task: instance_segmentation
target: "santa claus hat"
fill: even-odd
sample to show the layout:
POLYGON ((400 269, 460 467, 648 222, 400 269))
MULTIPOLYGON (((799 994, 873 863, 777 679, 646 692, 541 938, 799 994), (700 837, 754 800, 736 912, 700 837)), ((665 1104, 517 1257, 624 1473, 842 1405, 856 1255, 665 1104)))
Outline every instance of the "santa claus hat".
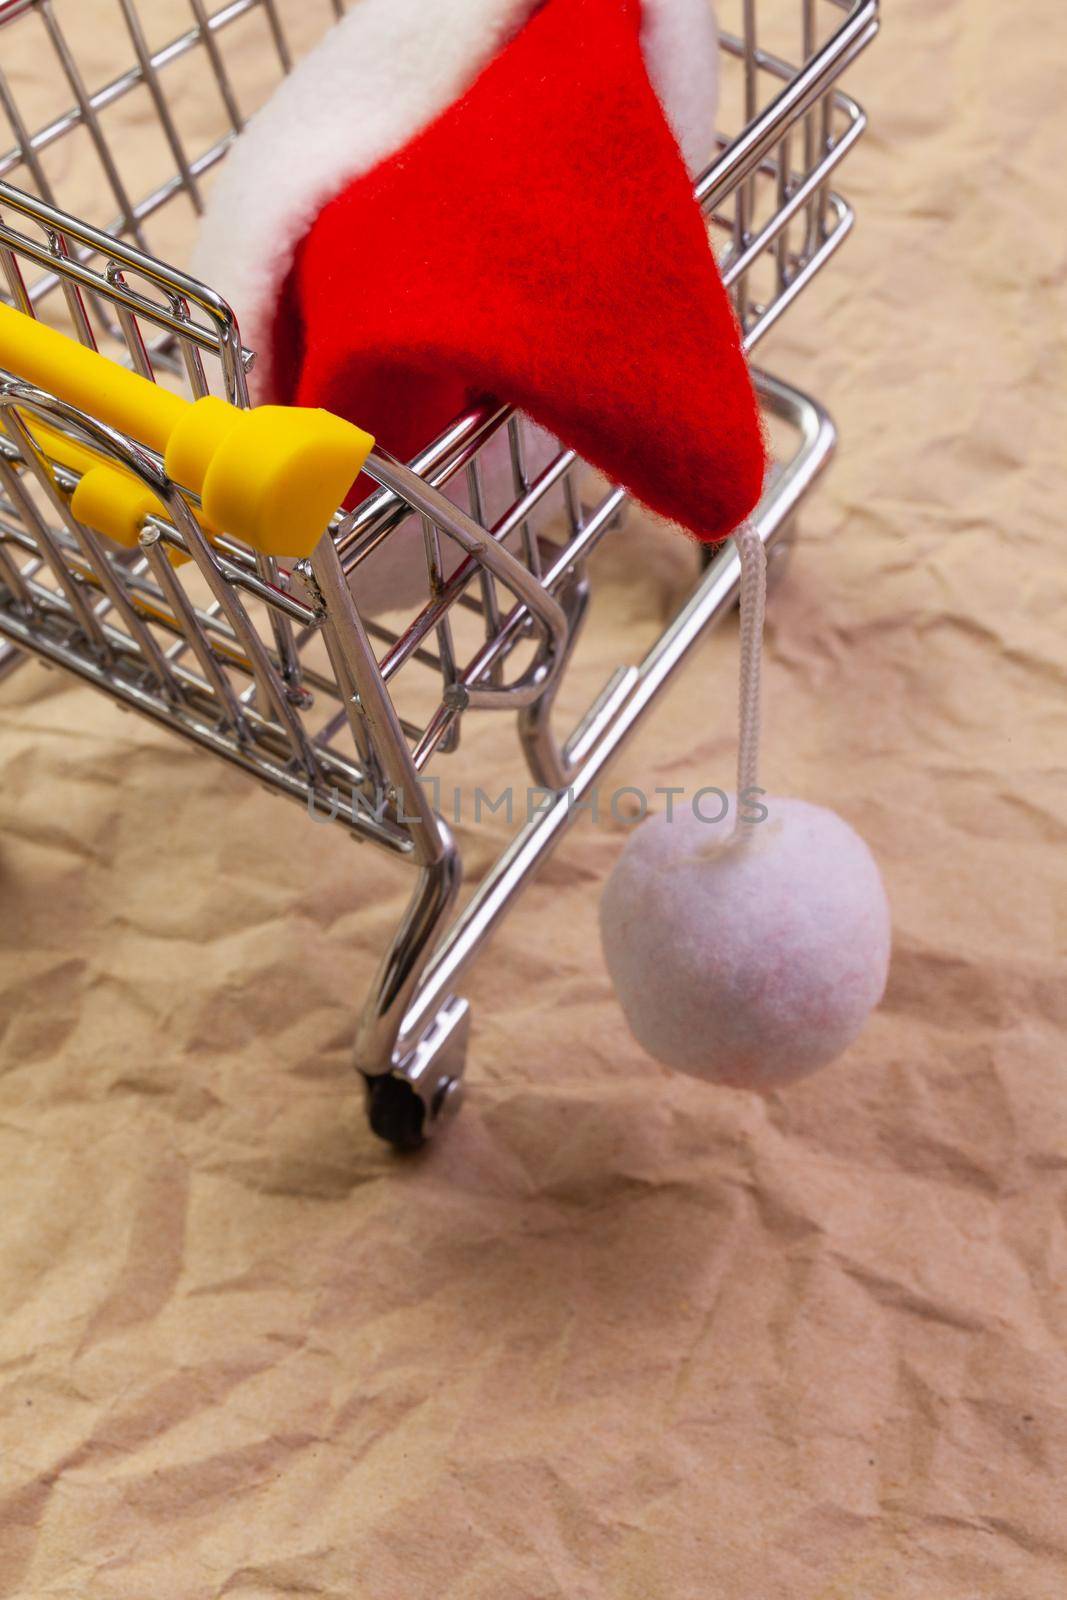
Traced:
MULTIPOLYGON (((362 0, 308 54, 249 123, 226 159, 203 220, 192 270, 224 295, 239 313, 244 340, 259 353, 251 379, 254 399, 272 400, 270 341, 278 296, 298 245, 323 207, 352 181, 391 156, 458 98, 540 4, 542 0, 437 0, 429 16, 425 0, 362 0)), ((711 156, 717 104, 718 42, 714 14, 706 0, 646 0, 642 18, 642 46, 648 70, 691 172, 697 173, 711 156)))
POLYGON ((211 198, 192 269, 227 297, 259 359, 252 375, 253 398, 322 405, 359 420, 397 454, 410 456, 479 391, 517 403, 652 506, 707 537, 722 537, 750 508, 762 481, 763 451, 757 413, 732 317, 686 174, 703 166, 713 150, 717 44, 713 14, 702 0, 439 0, 429 14, 423 0, 363 0, 291 74, 238 140, 211 198))

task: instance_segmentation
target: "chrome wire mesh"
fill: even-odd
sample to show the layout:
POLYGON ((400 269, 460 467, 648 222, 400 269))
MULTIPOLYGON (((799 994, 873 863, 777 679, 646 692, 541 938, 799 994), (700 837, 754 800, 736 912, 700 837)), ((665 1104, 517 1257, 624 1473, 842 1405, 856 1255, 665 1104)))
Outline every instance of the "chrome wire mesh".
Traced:
MULTIPOLYGON (((0 104, 11 140, 0 160, 0 262, 8 299, 157 381, 197 397, 213 389, 245 405, 248 353, 226 303, 154 254, 161 219, 182 212, 187 234, 202 206, 202 186, 253 108, 239 81, 250 25, 280 74, 342 9, 339 0, 235 0, 210 13, 201 0, 163 6, 186 23, 161 39, 157 9, 117 0, 111 71, 81 57, 77 0, 0 0, 0 28, 33 30, 53 101, 24 105, 15 82, 0 69, 0 104), (167 169, 147 193, 135 192, 110 121, 129 96, 147 95, 167 169), (92 161, 109 214, 86 220, 63 177, 63 151, 81 141, 67 165, 84 177, 92 161), (192 75, 212 106, 189 126, 187 99, 176 91, 192 75)), ((0 603, 9 640, 48 651, 105 688, 218 747, 277 786, 301 792, 343 784, 367 790, 381 779, 374 740, 356 708, 340 642, 308 562, 290 568, 224 537, 206 539, 189 496, 182 516, 152 520, 142 549, 120 551, 73 522, 68 493, 77 475, 31 443, 28 409, 7 403, 0 445, 0 603), (194 560, 178 569, 164 555, 191 547, 194 560)), ((470 514, 577 620, 575 597, 589 555, 627 509, 622 489, 597 485, 571 451, 552 448, 509 408, 487 404, 456 420, 412 465, 441 496, 437 515, 416 510, 395 487, 376 488, 332 525, 333 546, 358 608, 364 576, 388 541, 409 540, 422 594, 400 615, 377 611, 360 619, 397 712, 415 771, 457 745, 466 707, 489 685, 500 705, 533 652, 531 612, 455 540, 451 506, 470 514)), ((723 124, 735 129, 697 186, 748 348, 753 348, 843 239, 852 217, 828 180, 863 128, 862 114, 834 82, 875 26, 873 2, 728 0, 723 7, 723 124)), ((96 445, 130 465, 139 454, 136 440, 96 435, 96 445)), ((77 418, 53 406, 48 414, 60 432, 85 433, 77 418)))

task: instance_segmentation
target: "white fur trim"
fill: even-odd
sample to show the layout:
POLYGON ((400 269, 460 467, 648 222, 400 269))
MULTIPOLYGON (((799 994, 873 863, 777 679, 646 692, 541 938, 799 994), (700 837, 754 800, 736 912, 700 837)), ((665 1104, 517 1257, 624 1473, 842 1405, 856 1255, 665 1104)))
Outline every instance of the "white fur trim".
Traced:
MULTIPOLYGON (((540 0, 434 0, 433 25, 427 22, 427 0, 361 0, 298 65, 251 121, 227 156, 208 203, 191 266, 192 273, 222 294, 237 313, 244 342, 259 353, 249 384, 255 401, 272 397, 270 339, 276 302, 297 246, 321 210, 351 182, 401 148, 462 94, 479 72, 536 9, 540 0)), ((709 0, 644 0, 643 45, 650 76, 692 172, 706 164, 713 142, 717 76, 717 33, 709 0)))
POLYGON ((643 0, 642 47, 649 76, 691 174, 700 174, 710 162, 715 146, 719 61, 718 28, 710 0, 643 0))

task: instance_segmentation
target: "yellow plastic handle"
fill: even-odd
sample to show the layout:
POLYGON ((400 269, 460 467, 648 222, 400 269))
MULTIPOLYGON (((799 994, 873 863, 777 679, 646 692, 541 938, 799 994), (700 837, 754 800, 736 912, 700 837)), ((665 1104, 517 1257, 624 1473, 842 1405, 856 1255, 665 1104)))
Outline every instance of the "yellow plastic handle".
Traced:
MULTIPOLYGON (((167 507, 143 482, 112 460, 105 462, 89 448, 33 418, 30 432, 47 459, 79 474, 79 480, 70 495, 71 510, 79 521, 124 547, 135 547, 146 516, 168 519, 167 507)), ((190 558, 178 549, 168 548, 166 554, 173 567, 181 566, 190 558)), ((203 532, 211 539, 218 531, 201 513, 199 520, 203 532)))
POLYGON ((165 469, 175 482, 198 495, 210 523, 269 555, 300 558, 311 552, 365 462, 374 442, 372 435, 323 409, 265 406, 244 411, 210 395, 191 403, 22 313, 0 303, 0 366, 146 445, 164 458, 165 469))

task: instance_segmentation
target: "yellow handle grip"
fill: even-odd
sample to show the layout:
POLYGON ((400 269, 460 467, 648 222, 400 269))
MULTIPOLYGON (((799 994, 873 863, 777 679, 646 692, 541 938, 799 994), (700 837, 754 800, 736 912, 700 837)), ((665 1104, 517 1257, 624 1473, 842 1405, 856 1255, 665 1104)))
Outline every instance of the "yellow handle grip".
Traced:
POLYGON ((209 522, 269 555, 299 558, 310 553, 365 462, 374 438, 349 422, 321 409, 268 406, 242 410, 210 395, 191 403, 22 313, 0 303, 0 366, 146 445, 164 458, 165 470, 175 482, 198 495, 209 522))
POLYGON ((21 312, 0 304, 0 364, 24 379, 136 439, 163 456, 169 437, 189 403, 21 312))
MULTIPOLYGON (((150 515, 166 519, 169 513, 163 502, 138 478, 112 460, 105 462, 93 451, 34 418, 31 430, 34 440, 49 460, 79 474, 79 480, 70 497, 71 508, 78 521, 105 535, 114 542, 128 548, 136 546, 145 518, 150 515)), ((177 549, 167 548, 167 558, 176 568, 190 558, 177 549)), ((199 519, 202 530, 210 540, 218 532, 202 514, 199 519)))

